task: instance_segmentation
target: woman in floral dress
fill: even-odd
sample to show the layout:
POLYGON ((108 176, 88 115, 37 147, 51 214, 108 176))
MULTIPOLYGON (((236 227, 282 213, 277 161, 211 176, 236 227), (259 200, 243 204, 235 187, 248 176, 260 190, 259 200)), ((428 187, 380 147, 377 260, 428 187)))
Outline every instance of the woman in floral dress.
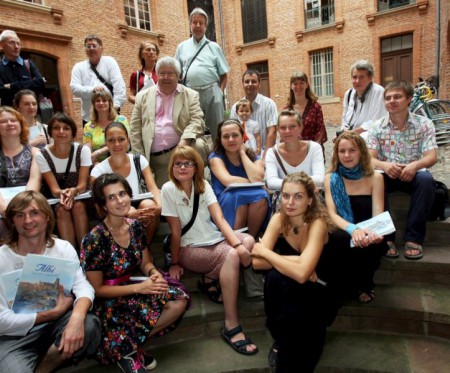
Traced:
MULTIPOLYGON (((104 174, 97 178, 93 185, 93 193, 94 201, 98 207, 106 211, 107 217, 85 237, 82 244, 81 260, 88 279, 94 288, 96 295, 94 311, 102 322, 102 342, 97 353, 98 358, 102 364, 117 363, 124 372, 143 373, 156 367, 156 360, 143 352, 142 347, 149 337, 163 335, 175 329, 190 302, 189 294, 181 289, 182 285, 170 286, 165 277, 155 268, 147 243, 144 226, 138 220, 126 218, 130 205, 132 192, 128 183, 122 176, 114 174, 104 174), (134 284, 129 278, 140 270, 148 279, 134 284)), ((170 283, 177 283, 172 278, 170 283)))

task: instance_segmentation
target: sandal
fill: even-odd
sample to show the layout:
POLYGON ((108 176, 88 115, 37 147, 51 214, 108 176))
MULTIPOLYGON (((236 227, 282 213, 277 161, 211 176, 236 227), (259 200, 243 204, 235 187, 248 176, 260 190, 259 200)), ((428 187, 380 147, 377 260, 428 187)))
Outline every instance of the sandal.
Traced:
POLYGON ((399 253, 394 243, 390 241, 387 242, 388 250, 385 255, 386 258, 395 259, 399 257, 399 253))
POLYGON ((270 350, 269 349, 268 359, 269 365, 273 368, 275 368, 277 366, 278 360, 278 346, 277 342, 274 342, 270 350))
POLYGON ((200 291, 201 291, 213 302, 219 304, 223 304, 223 301, 224 300, 220 299, 222 294, 220 288, 220 286, 218 280, 210 279, 211 278, 204 276, 206 275, 202 275, 202 278, 200 282, 199 280, 197 285, 200 291), (208 282, 205 282, 205 278, 207 278, 212 281, 208 282))
POLYGON ((258 347, 252 351, 248 351, 246 347, 249 345, 255 344, 248 338, 247 338, 233 342, 231 340, 234 336, 242 332, 243 332, 242 327, 239 325, 234 328, 230 330, 226 330, 225 323, 221 329, 220 333, 225 342, 227 342, 233 349, 239 353, 246 355, 252 355, 258 353, 258 347))
POLYGON ((362 304, 367 304, 373 301, 375 297, 375 293, 374 290, 369 290, 371 291, 359 291, 358 296, 359 302, 362 304), (362 299, 363 294, 369 298, 365 300, 362 299))
POLYGON ((405 245, 403 253, 404 257, 411 260, 417 260, 422 258, 423 256, 423 248, 420 244, 416 244, 411 242, 407 243, 406 242, 405 245), (419 254, 414 255, 410 254, 407 254, 408 249, 409 250, 414 250, 419 251, 419 254))

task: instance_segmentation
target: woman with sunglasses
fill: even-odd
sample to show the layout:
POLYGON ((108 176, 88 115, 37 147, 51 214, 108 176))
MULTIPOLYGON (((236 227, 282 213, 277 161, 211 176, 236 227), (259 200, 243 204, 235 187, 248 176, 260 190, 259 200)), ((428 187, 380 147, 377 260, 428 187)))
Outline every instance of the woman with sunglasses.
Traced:
POLYGON ((214 302, 224 304, 225 320, 221 330, 222 337, 233 349, 242 354, 248 355, 255 354, 258 350, 257 346, 244 334, 238 320, 238 306, 239 276, 241 264, 248 267, 251 263, 250 251, 254 243, 253 237, 243 233, 234 233, 230 226, 225 219, 211 187, 203 178, 204 167, 202 159, 196 150, 188 146, 176 147, 170 159, 168 169, 170 181, 164 184, 161 191, 163 208, 162 213, 166 218, 171 230, 171 246, 172 262, 168 273, 177 280, 184 274, 184 269, 202 274, 202 280, 199 284, 199 288, 214 302), (198 210, 192 225, 190 229, 182 235, 182 228, 188 224, 194 214, 194 205, 198 197, 198 210))

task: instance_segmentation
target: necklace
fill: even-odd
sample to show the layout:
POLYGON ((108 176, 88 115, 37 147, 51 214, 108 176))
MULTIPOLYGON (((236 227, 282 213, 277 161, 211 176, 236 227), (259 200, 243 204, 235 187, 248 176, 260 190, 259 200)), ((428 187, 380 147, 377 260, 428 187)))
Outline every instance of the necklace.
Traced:
POLYGON ((109 231, 110 231, 113 238, 118 244, 126 248, 130 246, 131 240, 131 236, 129 231, 129 227, 128 223, 124 220, 125 226, 126 224, 126 230, 125 232, 121 232, 122 228, 124 224, 118 225, 120 226, 114 227, 110 224, 106 224, 107 227, 109 231))
POLYGON ((294 235, 298 235, 300 231, 300 229, 306 225, 306 221, 305 223, 303 223, 300 227, 296 225, 294 225, 292 229, 294 234, 294 235))

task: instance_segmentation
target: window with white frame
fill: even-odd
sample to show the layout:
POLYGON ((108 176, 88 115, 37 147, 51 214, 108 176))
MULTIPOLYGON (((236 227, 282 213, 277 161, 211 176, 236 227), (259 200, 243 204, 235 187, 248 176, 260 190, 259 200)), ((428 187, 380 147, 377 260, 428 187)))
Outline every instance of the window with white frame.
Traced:
POLYGON ((331 48, 313 52, 310 53, 311 75, 311 80, 314 92, 320 97, 330 97, 334 96, 334 79, 333 56, 333 52, 332 48, 331 48))
POLYGON ((150 9, 149 0, 124 0, 124 5, 125 17, 126 21, 129 26, 144 30, 151 31, 150 13, 150 9))
POLYGON ((305 6, 305 28, 308 29, 327 25, 335 23, 334 4, 334 0, 305 0, 304 4, 305 6))
POLYGON ((43 0, 19 0, 19 1, 32 3, 35 4, 43 5, 43 0))

